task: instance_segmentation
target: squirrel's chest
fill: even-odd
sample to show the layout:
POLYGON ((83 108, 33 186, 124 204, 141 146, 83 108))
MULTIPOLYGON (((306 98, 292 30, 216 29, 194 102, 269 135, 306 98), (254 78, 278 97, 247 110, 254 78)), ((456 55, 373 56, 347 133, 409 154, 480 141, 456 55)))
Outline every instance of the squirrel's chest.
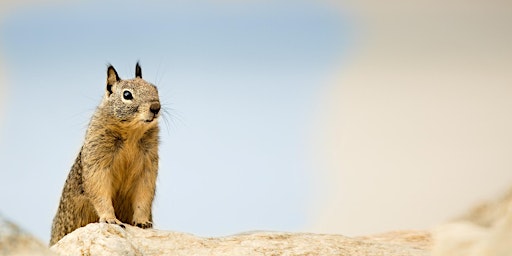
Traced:
POLYGON ((113 155, 113 159, 111 169, 111 173, 115 179, 125 184, 130 184, 134 182, 142 173, 150 168, 151 163, 149 153, 141 148, 138 144, 123 143, 115 152, 113 155))

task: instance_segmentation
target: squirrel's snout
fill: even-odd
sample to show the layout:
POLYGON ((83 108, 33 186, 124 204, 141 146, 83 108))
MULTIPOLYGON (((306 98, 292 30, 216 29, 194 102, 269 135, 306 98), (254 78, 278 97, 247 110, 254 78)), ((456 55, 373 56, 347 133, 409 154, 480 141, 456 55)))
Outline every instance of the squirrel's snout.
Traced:
POLYGON ((150 106, 150 111, 155 115, 157 115, 159 113, 160 107, 161 109, 160 103, 156 102, 154 104, 153 102, 150 106))

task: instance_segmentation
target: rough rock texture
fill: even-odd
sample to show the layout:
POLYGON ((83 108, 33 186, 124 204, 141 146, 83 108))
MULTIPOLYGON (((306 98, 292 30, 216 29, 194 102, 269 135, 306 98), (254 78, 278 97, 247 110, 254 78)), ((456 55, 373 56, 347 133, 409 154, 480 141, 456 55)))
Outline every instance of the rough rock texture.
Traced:
POLYGON ((11 222, 5 219, 0 215, 0 255, 32 255, 36 256, 51 255, 56 255, 50 251, 47 246, 42 243, 32 236, 27 233, 11 222))
POLYGON ((188 234, 150 229, 145 230, 130 226, 124 229, 116 225, 95 223, 76 230, 62 239, 50 249, 62 255, 336 255, 359 256, 367 255, 398 256, 418 256, 429 255, 430 241, 430 236, 428 232, 414 231, 394 232, 375 236, 352 238, 339 235, 300 233, 265 232, 244 233, 232 236, 217 238, 202 238, 188 234))
POLYGON ((438 227, 433 232, 435 244, 432 255, 437 256, 512 256, 512 189, 503 196, 496 200, 487 202, 476 207, 461 217, 438 227))

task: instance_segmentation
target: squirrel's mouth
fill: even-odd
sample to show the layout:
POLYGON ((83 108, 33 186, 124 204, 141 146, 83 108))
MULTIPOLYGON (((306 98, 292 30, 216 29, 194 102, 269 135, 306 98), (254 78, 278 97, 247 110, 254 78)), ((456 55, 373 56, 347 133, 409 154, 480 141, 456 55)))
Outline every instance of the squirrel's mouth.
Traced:
POLYGON ((144 120, 145 123, 150 123, 157 119, 157 116, 152 116, 154 117, 151 117, 147 119, 144 120))
POLYGON ((148 123, 150 123, 154 121, 154 120, 158 118, 158 114, 150 113, 149 113, 145 115, 141 118, 143 122, 148 123))

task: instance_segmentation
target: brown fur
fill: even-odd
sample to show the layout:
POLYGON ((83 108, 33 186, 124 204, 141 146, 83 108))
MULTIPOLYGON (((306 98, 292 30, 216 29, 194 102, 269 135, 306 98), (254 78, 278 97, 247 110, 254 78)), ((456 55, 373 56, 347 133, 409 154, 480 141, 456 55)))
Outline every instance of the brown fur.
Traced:
POLYGON ((58 209, 53 221, 50 245, 54 244, 67 234, 78 228, 93 222, 98 222, 123 225, 125 223, 144 228, 152 228, 152 204, 155 192, 156 180, 158 169, 158 136, 159 130, 157 121, 160 108, 158 93, 156 87, 142 79, 140 67, 137 63, 136 70, 136 78, 128 80, 121 80, 112 66, 107 69, 107 89, 104 97, 94 114, 87 130, 84 143, 73 165, 65 183, 58 209), (127 91, 131 93, 132 99, 127 99, 124 95, 127 91))

